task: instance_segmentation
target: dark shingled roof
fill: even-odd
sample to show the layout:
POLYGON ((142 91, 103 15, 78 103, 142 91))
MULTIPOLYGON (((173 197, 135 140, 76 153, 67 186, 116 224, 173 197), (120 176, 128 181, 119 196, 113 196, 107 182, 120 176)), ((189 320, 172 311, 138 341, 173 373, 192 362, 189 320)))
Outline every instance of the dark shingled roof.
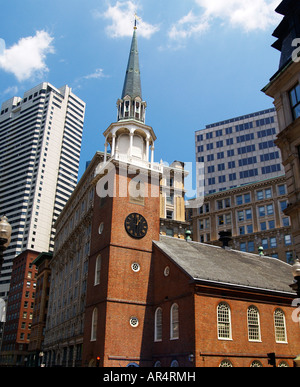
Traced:
POLYGON ((222 248, 197 242, 189 242, 179 239, 165 236, 161 236, 159 241, 153 242, 158 248, 195 281, 208 281, 237 286, 247 287, 264 290, 289 293, 290 295, 294 294, 289 286, 293 281, 292 270, 291 266, 277 259, 269 257, 261 257, 258 255, 232 250, 226 250, 222 248))
POLYGON ((135 28, 133 35, 130 52, 127 69, 123 88, 122 95, 122 99, 127 95, 134 99, 139 96, 142 100, 141 82, 140 75, 139 60, 138 47, 136 30, 135 28))

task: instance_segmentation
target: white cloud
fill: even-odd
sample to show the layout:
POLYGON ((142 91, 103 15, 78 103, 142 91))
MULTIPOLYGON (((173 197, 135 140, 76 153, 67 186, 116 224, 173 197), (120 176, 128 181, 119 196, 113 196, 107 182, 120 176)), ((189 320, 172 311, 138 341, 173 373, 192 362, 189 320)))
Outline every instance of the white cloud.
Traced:
MULTIPOLYGON (((106 19, 111 20, 111 23, 106 29, 107 34, 111 37, 114 38, 131 36, 133 28, 135 17, 135 13, 138 13, 139 7, 135 5, 133 1, 129 0, 130 1, 117 1, 115 5, 109 5, 108 9, 104 13, 100 13, 97 11, 93 12, 95 17, 102 17, 106 19)), ((159 30, 159 27, 148 23, 139 18, 138 23, 139 36, 150 38, 153 34, 159 30)))
POLYGON ((186 38, 206 32, 217 20, 223 25, 230 25, 231 27, 238 28, 245 32, 257 30, 265 30, 270 27, 277 25, 281 18, 275 11, 281 0, 253 0, 249 1, 241 0, 194 0, 196 5, 200 7, 199 13, 191 12, 173 25, 169 32, 170 39, 179 39, 186 38))
POLYGON ((82 76, 76 79, 75 78, 73 89, 76 90, 81 89, 86 82, 83 81, 87 80, 95 80, 105 78, 110 78, 108 77, 110 76, 105 74, 103 69, 101 68, 97 68, 94 72, 87 75, 82 76))
POLYGON ((18 94, 19 90, 20 89, 16 86, 13 86, 9 87, 2 92, 1 91, 1 96, 7 96, 5 95, 16 96, 18 94))
POLYGON ((97 69, 96 69, 94 73, 89 74, 83 77, 85 79, 98 79, 108 77, 104 74, 104 70, 100 68, 99 68, 97 69))
POLYGON ((172 26, 169 32, 169 37, 176 40, 188 38, 196 34, 198 35, 205 32, 209 29, 209 25, 208 20, 205 15, 203 16, 199 16, 195 15, 191 10, 188 15, 185 16, 172 26))
POLYGON ((0 56, 3 55, 5 48, 6 47, 5 42, 4 40, 0 38, 0 56))
POLYGON ((54 53, 54 49, 52 43, 54 39, 45 31, 37 31, 35 36, 32 36, 20 39, 18 43, 9 48, 5 48, 5 42, 1 39, 2 43, 0 53, 0 69, 14 74, 18 81, 23 81, 32 77, 41 76, 48 71, 48 69, 45 63, 46 55, 49 53, 54 53))

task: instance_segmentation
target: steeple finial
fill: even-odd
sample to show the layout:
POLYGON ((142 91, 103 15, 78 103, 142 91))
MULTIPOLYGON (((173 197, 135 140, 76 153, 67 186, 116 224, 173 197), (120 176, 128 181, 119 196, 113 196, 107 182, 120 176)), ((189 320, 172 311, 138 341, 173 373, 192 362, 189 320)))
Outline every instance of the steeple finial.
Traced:
POLYGON ((137 16, 136 12, 134 16, 135 16, 134 30, 137 30, 137 20, 141 19, 137 16))

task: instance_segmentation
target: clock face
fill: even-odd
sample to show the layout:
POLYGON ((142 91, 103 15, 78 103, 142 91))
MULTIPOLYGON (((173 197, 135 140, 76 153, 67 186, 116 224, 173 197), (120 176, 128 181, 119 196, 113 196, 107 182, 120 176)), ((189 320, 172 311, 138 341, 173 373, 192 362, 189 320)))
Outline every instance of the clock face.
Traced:
POLYGON ((148 225, 146 220, 142 215, 135 213, 131 213, 133 214, 128 215, 125 221, 125 228, 128 234, 132 237, 138 239, 140 239, 146 236, 148 228, 148 225))

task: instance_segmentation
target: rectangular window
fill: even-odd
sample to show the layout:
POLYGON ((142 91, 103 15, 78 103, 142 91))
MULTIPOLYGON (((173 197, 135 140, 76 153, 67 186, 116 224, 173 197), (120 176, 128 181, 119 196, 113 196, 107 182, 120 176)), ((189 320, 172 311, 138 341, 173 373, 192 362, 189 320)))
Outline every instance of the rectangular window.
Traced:
POLYGON ((248 251, 246 249, 246 244, 247 243, 244 242, 240 243, 240 251, 244 252, 248 251))
POLYGON ((271 239, 270 237, 270 248, 276 248, 277 246, 277 242, 276 237, 272 237, 271 239))
POLYGON ((247 221, 248 220, 252 220, 252 210, 251 209, 247 209, 245 212, 246 216, 247 221))
POLYGON ((286 193, 286 187, 285 185, 282 185, 278 186, 278 194, 281 195, 285 195, 286 193))
POLYGON ((272 203, 271 205, 267 205, 267 215, 273 215, 274 213, 274 209, 272 203))
POLYGON ((247 233, 249 234, 253 233, 253 225, 251 224, 249 225, 247 225, 247 233))
POLYGON ((261 231, 263 231, 267 230, 266 222, 262 222, 261 221, 260 226, 261 231))
POLYGON ((268 222, 269 228, 269 230, 275 229, 275 222, 276 221, 272 220, 268 222))
POLYGON ((248 244, 248 252, 254 252, 255 247, 254 242, 255 241, 249 241, 248 244))
POLYGON ((288 246, 292 244, 292 242, 291 235, 285 235, 284 240, 285 238, 285 245, 288 246))
POLYGON ((244 211, 238 211, 238 220, 239 222, 244 221, 244 211))
POLYGON ((259 217, 264 217, 266 215, 265 211, 265 207, 263 206, 261 207, 259 207, 259 217))
POLYGON ((287 207, 287 201, 284 201, 280 202, 280 206, 282 213, 287 207))
POLYGON ((262 239, 262 246, 264 249, 268 249, 269 248, 268 243, 268 239, 262 239))
POLYGON ((250 193, 246 194, 244 196, 244 203, 246 204, 251 202, 251 198, 250 193))
POLYGON ((243 197, 244 196, 240 195, 236 197, 236 204, 239 205, 243 204, 243 197))
POLYGON ((286 261, 288 264, 292 264, 293 260, 293 252, 289 251, 288 250, 285 254, 286 256, 286 261))
POLYGON ((229 181, 235 181, 236 179, 236 173, 232 173, 234 174, 229 174, 229 181))
POLYGON ((263 200, 264 198, 264 196, 263 191, 257 191, 257 200, 263 200))
POLYGON ((166 211, 166 218, 169 219, 173 219, 173 211, 166 211))
POLYGON ((299 84, 293 88, 290 92, 289 94, 290 98, 290 102, 293 116, 293 119, 296 120, 300 115, 300 84, 299 84))
POLYGON ((286 218, 283 218, 282 221, 284 227, 289 227, 290 225, 290 220, 287 216, 286 218))

